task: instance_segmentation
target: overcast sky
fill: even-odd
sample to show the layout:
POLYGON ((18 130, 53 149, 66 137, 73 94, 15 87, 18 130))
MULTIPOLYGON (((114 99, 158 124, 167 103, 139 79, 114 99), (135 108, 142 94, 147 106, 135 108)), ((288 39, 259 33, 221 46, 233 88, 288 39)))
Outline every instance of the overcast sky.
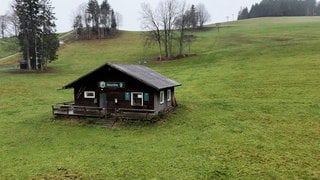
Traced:
MULTIPOLYGON (((237 18, 237 14, 241 7, 251 7, 252 4, 260 2, 262 0, 186 0, 188 4, 194 4, 203 3, 206 7, 211 16, 211 23, 222 22, 227 21, 227 16, 230 20, 234 20, 237 18)), ((141 4, 142 2, 146 2, 155 6, 162 0, 108 0, 108 1, 114 10, 122 15, 122 21, 120 25, 120 29, 125 30, 140 30, 141 24, 140 20, 141 4)), ((55 8, 56 17, 58 20, 56 21, 57 27, 58 32, 63 32, 71 30, 72 24, 72 18, 75 11, 80 4, 84 2, 88 2, 88 0, 51 0, 53 5, 55 8)), ((10 3, 13 0, 0 0, 0 15, 3 15, 9 8, 10 3)), ((99 4, 103 0, 98 0, 99 4)))

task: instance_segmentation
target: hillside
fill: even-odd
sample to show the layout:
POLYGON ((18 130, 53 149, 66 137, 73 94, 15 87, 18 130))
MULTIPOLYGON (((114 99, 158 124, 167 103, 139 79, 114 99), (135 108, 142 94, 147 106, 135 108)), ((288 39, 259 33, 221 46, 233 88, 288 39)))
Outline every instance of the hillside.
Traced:
POLYGON ((4 39, 0 39, 0 67, 6 65, 12 65, 12 62, 16 62, 17 60, 18 55, 19 57, 18 51, 19 53, 19 46, 17 45, 18 41, 16 38, 6 38, 4 39))
POLYGON ((17 45, 17 41, 19 41, 15 38, 6 38, 4 39, 0 39, 0 59, 7 56, 17 53, 19 50, 19 46, 17 45))
POLYGON ((123 32, 119 38, 99 41, 87 41, 72 43, 60 49, 58 60, 50 64, 50 73, 30 73, 20 74, 0 68, 0 145, 0 177, 7 179, 62 179, 66 178, 103 179, 169 179, 294 179, 320 179, 320 96, 319 92, 320 86, 320 17, 292 17, 290 18, 263 18, 225 23, 219 32, 214 28, 209 31, 195 33, 198 39, 191 47, 198 55, 194 57, 174 61, 162 62, 149 60, 146 65, 182 83, 176 92, 179 109, 165 120, 154 124, 143 123, 121 124, 112 129, 106 129, 96 125, 53 119, 51 111, 51 104, 69 101, 73 98, 72 91, 57 89, 106 62, 138 64, 139 60, 150 59, 156 56, 157 50, 152 48, 143 49, 140 32, 123 32))

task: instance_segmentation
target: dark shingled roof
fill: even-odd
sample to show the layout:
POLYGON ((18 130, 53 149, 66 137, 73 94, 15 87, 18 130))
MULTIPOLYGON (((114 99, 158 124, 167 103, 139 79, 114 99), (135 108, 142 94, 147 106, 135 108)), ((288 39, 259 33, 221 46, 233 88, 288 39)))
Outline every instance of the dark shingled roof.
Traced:
POLYGON ((179 86, 181 85, 180 83, 165 76, 147 67, 139 65, 118 64, 110 64, 108 63, 104 65, 89 73, 67 85, 62 88, 65 89, 70 88, 79 81, 87 76, 92 74, 101 69, 103 69, 107 66, 119 71, 127 75, 132 77, 137 80, 145 84, 158 90, 164 89, 167 88, 179 86))

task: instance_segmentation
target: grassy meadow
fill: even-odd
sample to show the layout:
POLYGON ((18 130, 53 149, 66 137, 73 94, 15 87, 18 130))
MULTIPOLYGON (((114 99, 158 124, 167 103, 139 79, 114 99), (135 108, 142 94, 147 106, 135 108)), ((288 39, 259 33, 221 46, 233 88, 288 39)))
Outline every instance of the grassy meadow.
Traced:
POLYGON ((19 46, 17 45, 18 41, 16 38, 4 38, 6 39, 1 39, 0 42, 0 59, 16 53, 18 50, 19 52, 19 46))
POLYGON ((56 90, 106 62, 135 64, 144 59, 151 59, 157 55, 157 50, 153 48, 144 48, 141 34, 137 32, 124 32, 116 39, 77 42, 61 47, 58 60, 50 64, 51 70, 47 73, 17 73, 7 68, 0 68, 0 179, 193 179, 320 179, 320 17, 292 17, 290 18, 263 18, 225 23, 219 32, 214 28, 208 31, 196 32, 197 40, 192 45, 192 50, 198 56, 172 61, 162 62, 149 60, 147 66, 183 84, 176 89, 176 97, 180 108, 164 120, 153 124, 145 123, 122 123, 113 128, 103 128, 99 125, 80 123, 70 120, 66 121, 52 118, 51 104, 73 101, 73 90, 56 90))

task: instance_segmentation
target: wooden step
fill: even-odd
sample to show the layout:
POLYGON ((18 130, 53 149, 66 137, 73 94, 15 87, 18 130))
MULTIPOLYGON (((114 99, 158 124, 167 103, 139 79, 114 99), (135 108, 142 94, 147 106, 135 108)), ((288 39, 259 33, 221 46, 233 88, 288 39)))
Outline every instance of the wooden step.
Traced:
POLYGON ((113 127, 114 123, 115 125, 115 120, 113 119, 107 119, 105 120, 104 120, 100 123, 102 123, 102 127, 109 128, 113 127))

